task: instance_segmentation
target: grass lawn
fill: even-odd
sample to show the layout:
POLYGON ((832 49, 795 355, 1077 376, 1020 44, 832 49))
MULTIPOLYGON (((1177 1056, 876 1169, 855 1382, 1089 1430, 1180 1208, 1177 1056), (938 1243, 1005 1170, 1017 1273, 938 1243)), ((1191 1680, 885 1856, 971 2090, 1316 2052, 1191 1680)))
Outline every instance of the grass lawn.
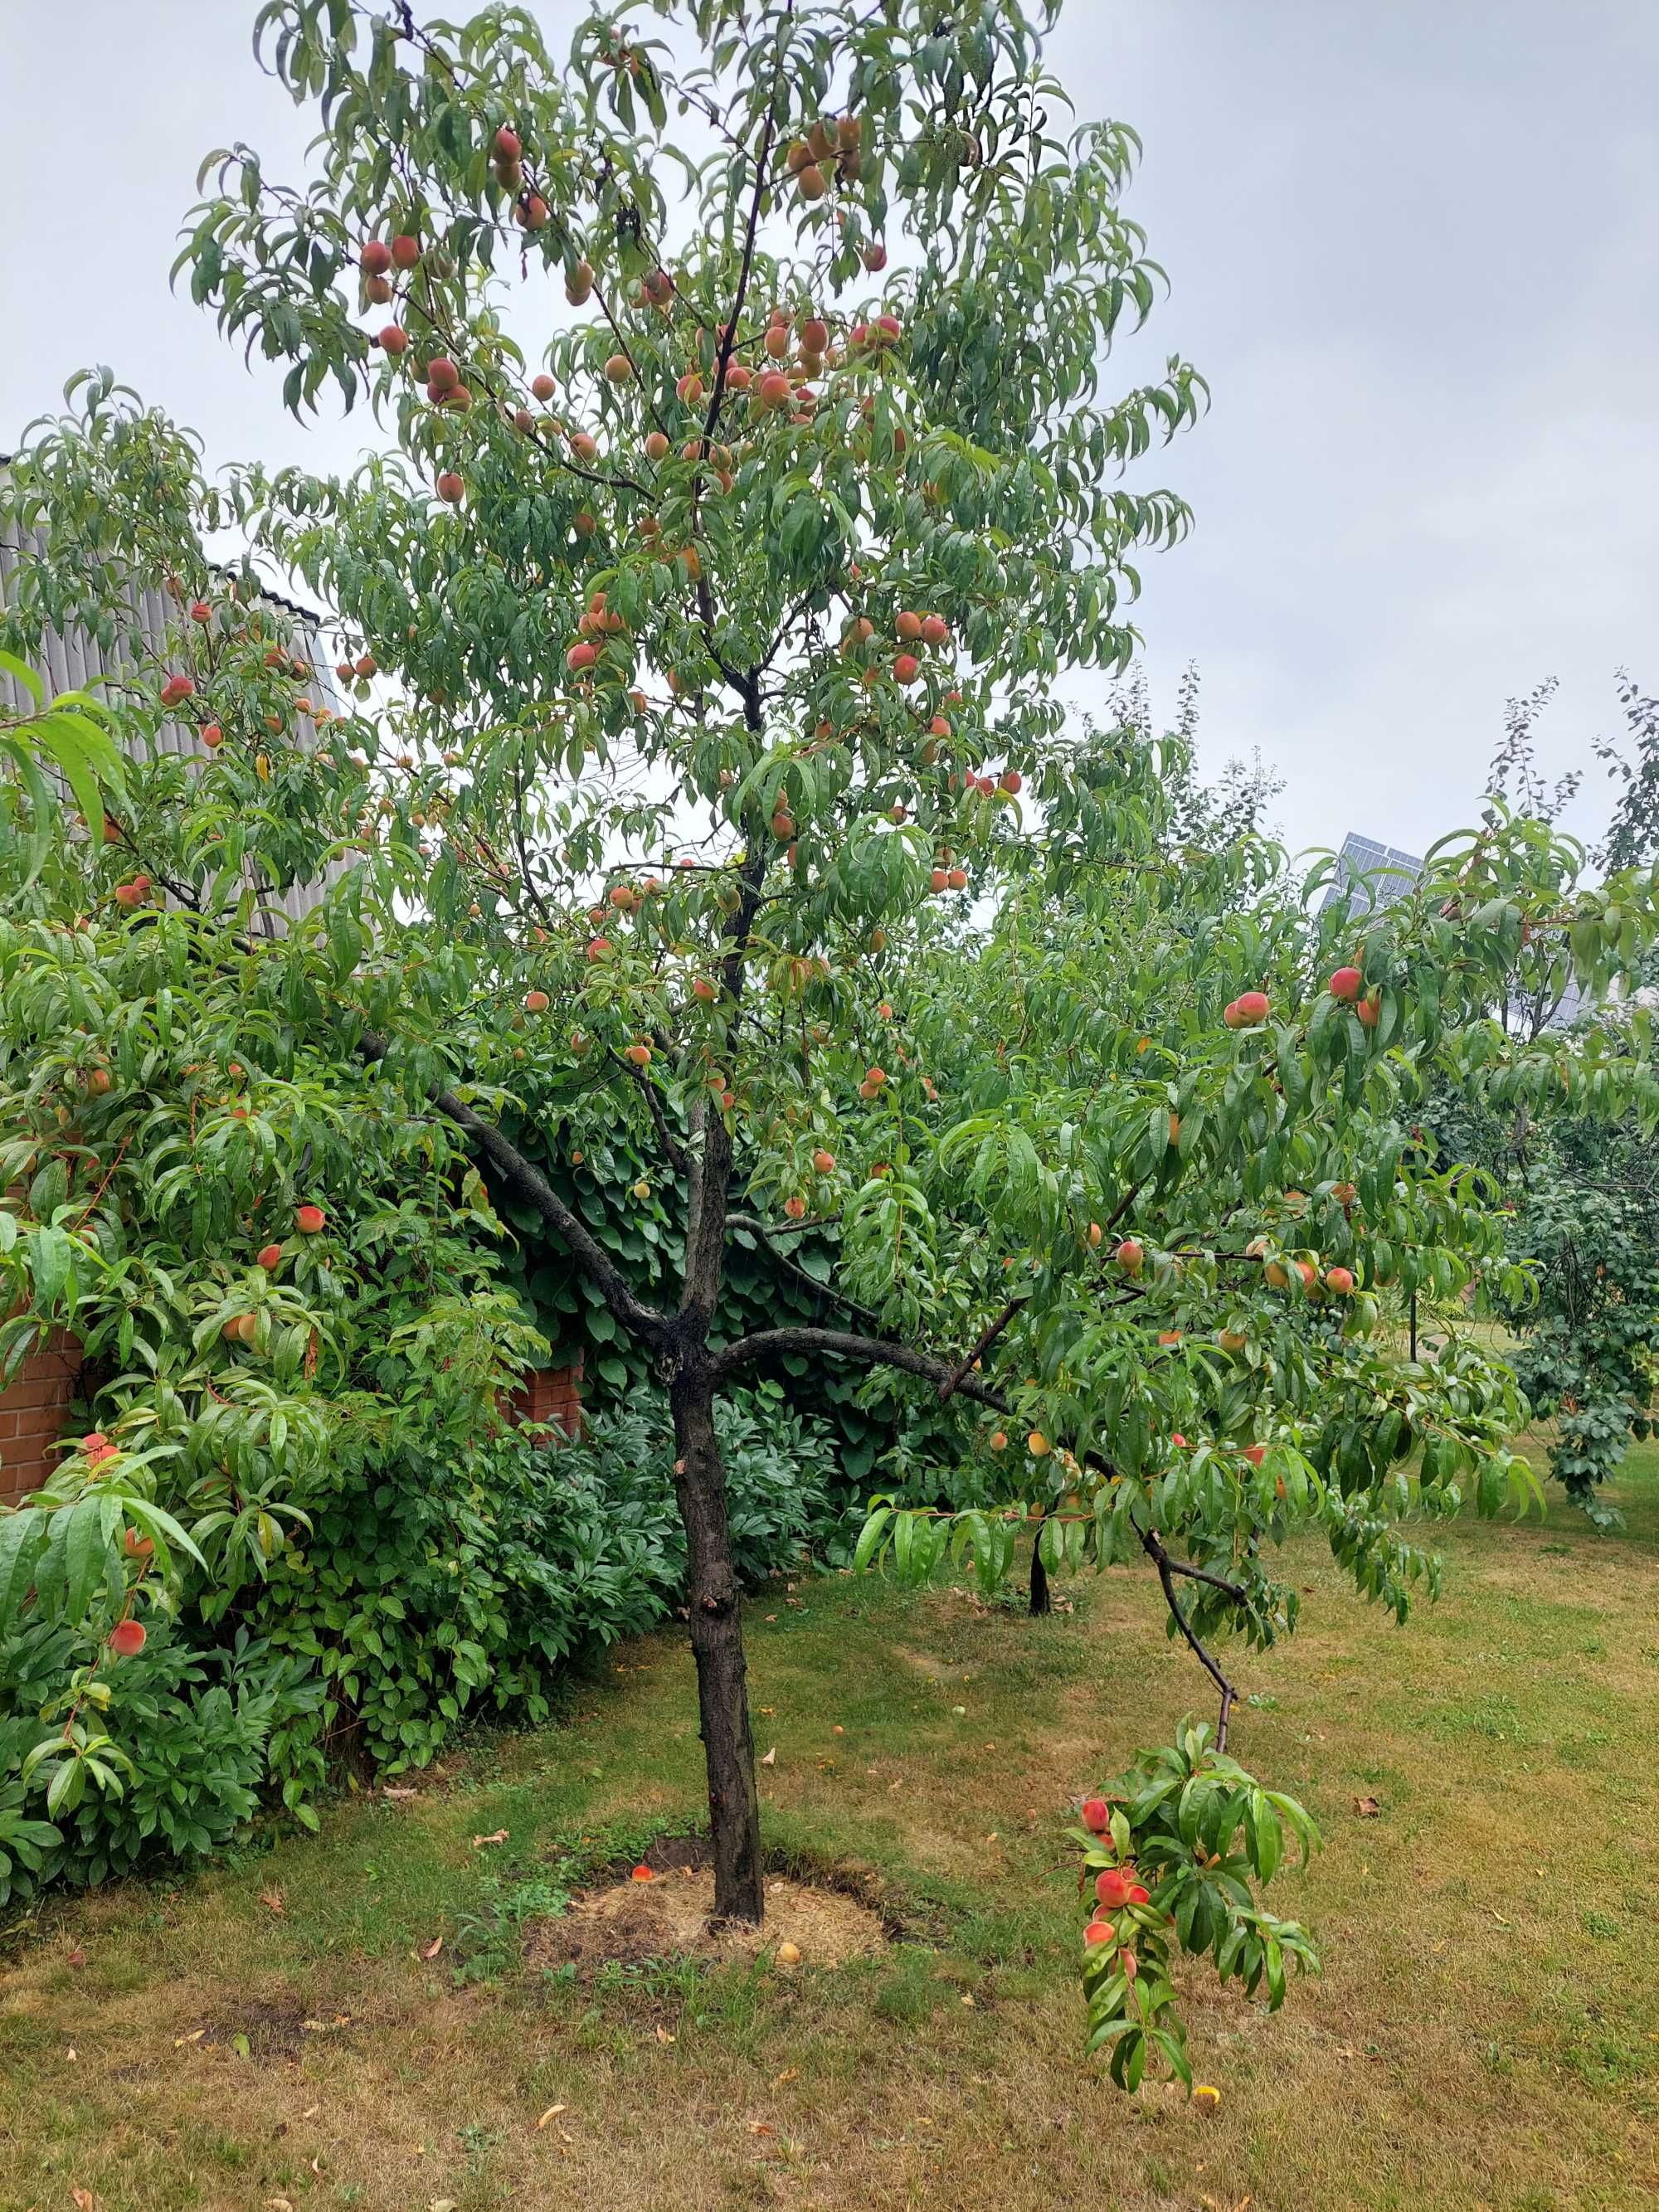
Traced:
POLYGON ((555 1728, 490 1741, 406 1796, 339 1804, 319 1838, 269 1834, 201 1879, 57 1902, 0 1942, 0 2212, 91 2204, 106 2212, 361 2205, 381 2212, 494 2207, 1092 2207, 1121 2212, 1298 2208, 1615 2208, 1659 2203, 1659 1827, 1650 1729, 1659 1709, 1659 1449, 1633 1454, 1621 1488, 1628 1532, 1599 1537, 1556 1499, 1544 1526, 1462 1524, 1447 1534, 1448 1592, 1399 1631, 1354 1600, 1311 1542, 1294 1556, 1306 1624, 1292 1648, 1237 1663, 1253 1700, 1236 1716, 1238 1755, 1310 1805, 1328 1839, 1310 1872, 1281 1875, 1272 1901, 1310 1924, 1328 1963, 1273 2018, 1189 1973, 1195 2070, 1222 2094, 1212 2119, 1158 2091, 1127 2101, 1079 2055, 1074 1862, 1060 1836, 1077 1794, 1208 1698, 1194 1665, 1164 1639, 1156 1583, 1125 1570, 1075 1587, 1078 1611, 1036 1624, 944 1590, 918 1600, 836 1577, 758 1598, 748 1626, 769 1843, 794 1867, 860 1868, 905 1939, 842 1968, 629 1969, 581 1986, 523 1966, 525 1936, 589 1867, 696 1817, 702 1796, 689 1656, 668 1636, 612 1654, 555 1728))

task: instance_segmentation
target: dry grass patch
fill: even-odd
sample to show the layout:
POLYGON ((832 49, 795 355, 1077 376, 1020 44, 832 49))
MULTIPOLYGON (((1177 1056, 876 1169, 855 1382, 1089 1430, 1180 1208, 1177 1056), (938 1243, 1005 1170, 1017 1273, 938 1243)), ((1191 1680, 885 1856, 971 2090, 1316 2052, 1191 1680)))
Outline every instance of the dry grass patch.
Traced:
MULTIPOLYGON (((1075 1614, 1035 1623, 943 1591, 916 1601, 835 1577, 751 1611, 751 1682, 778 1877, 831 1893, 900 1935, 837 1966, 687 1953, 685 1924, 620 1958, 575 1960, 570 1905, 694 1819, 702 1796, 690 1660, 669 1637, 612 1656, 556 1728, 482 1746, 416 1798, 341 1803, 318 1839, 268 1832, 204 1879, 54 1904, 0 1950, 0 2212, 46 2212, 89 2190, 100 2212, 243 2212, 266 2206, 410 2208, 793 2206, 849 2212, 994 2203, 1021 2212, 1082 2202, 1128 2212, 1286 2212, 1337 2205, 1380 2212, 1620 2212, 1655 2201, 1659 2080, 1659 1803, 1645 1746, 1659 1694, 1659 1452, 1647 1452, 1626 1486, 1629 1533, 1601 1538, 1559 1505, 1543 1529, 1461 1524, 1448 1533, 1448 1595, 1399 1632, 1356 1601, 1313 1544, 1295 1555, 1307 1626, 1293 1648, 1240 1660, 1239 1755, 1310 1804, 1328 1848, 1273 1892, 1320 1939, 1328 1968, 1273 2017, 1189 1974, 1194 2063, 1222 2095, 1213 2119, 1163 2094, 1127 2104, 1079 2056, 1072 1858, 1060 1835, 1075 1796, 1200 1701, 1194 1671, 1164 1638, 1155 1590, 1128 1572, 1073 1588, 1075 1614)), ((696 1924, 707 1907, 674 1873, 638 1890, 696 1924)))

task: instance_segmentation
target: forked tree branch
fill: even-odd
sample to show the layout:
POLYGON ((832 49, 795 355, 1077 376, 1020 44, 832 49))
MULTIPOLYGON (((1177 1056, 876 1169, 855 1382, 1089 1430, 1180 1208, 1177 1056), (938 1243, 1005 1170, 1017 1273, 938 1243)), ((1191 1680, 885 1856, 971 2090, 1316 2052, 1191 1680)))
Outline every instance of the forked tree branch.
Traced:
MULTIPOLYGON (((846 1358, 870 1366, 887 1365, 942 1386, 955 1371, 951 1362, 892 1340, 847 1332, 802 1326, 757 1332, 724 1348, 713 1361, 717 1385, 741 1367, 768 1358, 793 1352, 816 1353, 846 1358)), ((1007 1399, 969 1378, 958 1385, 960 1394, 1006 1415, 1012 1412, 1007 1399)))
POLYGON ((940 1402, 947 1402, 955 1394, 975 1367, 996 1342, 1026 1302, 1023 1297, 1009 1301, 999 1316, 988 1325, 974 1347, 939 1388, 940 1402))
MULTIPOLYGON (((507 1189, 521 1202, 532 1206, 568 1247, 574 1259, 599 1290, 617 1321, 643 1342, 653 1346, 664 1341, 669 1331, 667 1317, 637 1297, 611 1258, 581 1219, 562 1200, 544 1175, 507 1139, 499 1128, 447 1089, 434 1089, 430 1095, 438 1110, 469 1134, 507 1189)), ((391 1047, 387 1039, 367 1029, 357 1040, 359 1055, 372 1063, 385 1060, 391 1047)))

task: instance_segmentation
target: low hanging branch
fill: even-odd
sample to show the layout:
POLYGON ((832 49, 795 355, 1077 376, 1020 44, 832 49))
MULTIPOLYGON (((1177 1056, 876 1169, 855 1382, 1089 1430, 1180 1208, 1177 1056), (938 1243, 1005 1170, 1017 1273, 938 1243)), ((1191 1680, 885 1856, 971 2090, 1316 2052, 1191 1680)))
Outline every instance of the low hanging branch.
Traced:
MULTIPOLYGON (((1187 1644, 1221 1692, 1216 1741, 1217 1753, 1225 1752, 1231 1711, 1237 1696, 1236 1687, 1225 1676, 1191 1626, 1176 1598, 1172 1578, 1177 1571, 1225 1590, 1233 1588, 1203 1571, 1184 1566, 1177 1567, 1154 1532, 1144 1529, 1139 1532, 1142 1545, 1154 1562, 1170 1612, 1187 1644)), ((1240 1602, 1243 1601, 1243 1592, 1237 1593, 1240 1602)))

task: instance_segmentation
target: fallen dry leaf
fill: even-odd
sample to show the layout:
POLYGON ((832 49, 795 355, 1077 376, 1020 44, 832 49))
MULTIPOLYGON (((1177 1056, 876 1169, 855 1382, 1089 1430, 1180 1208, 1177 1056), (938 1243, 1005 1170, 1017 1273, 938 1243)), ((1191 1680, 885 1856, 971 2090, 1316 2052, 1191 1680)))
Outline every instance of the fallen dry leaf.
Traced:
POLYGON ((476 1835, 471 1838, 472 1848, 476 1850, 504 1842, 508 1838, 508 1829, 502 1827, 490 1835, 476 1835))
POLYGON ((174 2048, 181 2048, 189 2044, 198 2042, 205 2036, 207 2030, 204 2027, 174 2039, 174 2048))
POLYGON ((775 2129, 769 2124, 763 2121, 752 2121, 749 2124, 750 2135, 760 2136, 770 2136, 775 2134, 775 2129))
POLYGON ((787 2085, 799 2078, 799 2068, 790 2066, 775 2077, 772 2085, 774 2088, 787 2085))
POLYGON ((418 1793, 414 1788, 383 1785, 381 1794, 387 1799, 396 1801, 404 1801, 415 1798, 418 1793))
POLYGON ((444 1938, 441 1933, 432 1940, 430 1943, 422 1948, 421 1954, 423 1960, 429 1960, 436 1958, 443 1948, 444 1938))
POLYGON ((975 2008, 975 2000, 970 1994, 963 1994, 960 2000, 961 2005, 966 2008, 975 2008))
POLYGON ((71 2190, 71 2199, 78 2212, 94 2212, 94 2199, 91 2191, 76 2187, 71 2190))
POLYGON ((763 1755, 758 1763, 763 1765, 775 1765, 776 1759, 776 1748, 775 1745, 763 1755))
POLYGON ((70 1950, 67 1955, 67 1963, 71 1969, 83 1969, 87 1961, 85 1951, 78 1947, 70 1950))
POLYGON ((567 2104, 559 2103, 547 2109, 540 2117, 535 2124, 538 2130, 544 2130, 555 2119, 568 2109, 567 2104))
POLYGON ((317 2116, 322 2109, 320 2106, 314 2104, 304 2110, 301 2117, 304 2120, 308 2120, 317 2116))
POLYGON ((259 1901, 275 1914, 280 1916, 285 1914, 285 1899, 281 1888, 271 1888, 261 1892, 259 1901))
POLYGON ((656 2040, 661 2045, 671 2045, 676 2043, 677 2039, 674 2033, 658 2025, 655 2029, 656 2040))
POLYGON ((279 2196, 265 2200, 267 2212, 295 2212, 291 2200, 279 2196))
POLYGON ((1356 1815, 1362 1818, 1376 1817, 1380 1813, 1380 1802, 1374 1796, 1356 1796, 1353 1801, 1353 1810, 1356 1815))

